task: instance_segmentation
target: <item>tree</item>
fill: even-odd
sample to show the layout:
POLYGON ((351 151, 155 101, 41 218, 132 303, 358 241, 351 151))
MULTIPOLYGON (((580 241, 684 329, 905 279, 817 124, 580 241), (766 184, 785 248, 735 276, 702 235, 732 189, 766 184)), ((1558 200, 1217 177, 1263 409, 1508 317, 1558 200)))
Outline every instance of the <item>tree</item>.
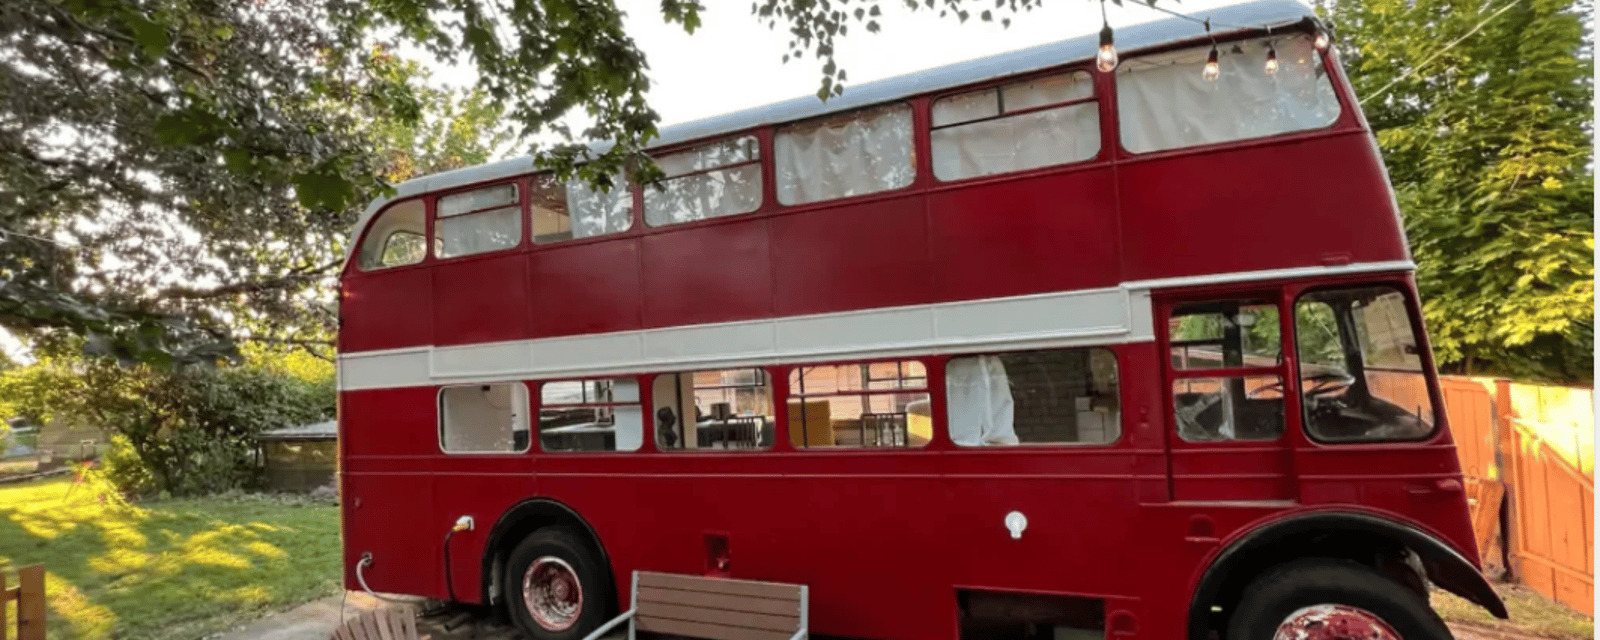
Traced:
MULTIPOLYGON (((649 182, 661 175, 642 151, 656 134, 657 116, 645 101, 647 61, 625 31, 617 0, 392 0, 370 3, 347 0, 11 0, 0 7, 0 193, 0 326, 20 332, 63 327, 90 338, 88 346, 120 357, 183 362, 229 354, 241 324, 272 339, 318 343, 296 335, 328 328, 312 288, 327 281, 357 210, 401 176, 440 164, 396 157, 392 150, 419 137, 413 128, 443 125, 448 134, 428 150, 443 158, 470 159, 473 135, 503 115, 520 141, 554 136, 550 145, 533 147, 539 168, 606 188, 624 168, 634 181, 649 182), (415 68, 387 53, 405 44, 447 61, 469 63, 478 73, 476 92, 452 105, 463 110, 431 119, 423 115, 442 98, 421 85, 415 68), (593 140, 612 143, 596 155, 583 143, 593 140)), ((814 53, 823 75, 820 97, 840 94, 847 74, 833 60, 833 42, 853 24, 876 31, 879 0, 865 0, 850 8, 812 0, 759 0, 751 13, 791 35, 792 57, 814 53)), ((693 0, 661 0, 660 18, 694 32, 703 5, 693 0)), ((985 21, 1034 7, 1039 0, 1004 0, 976 15, 985 21)), ((928 0, 910 5, 969 19, 968 0, 928 0)), ((502 141, 497 131, 484 147, 502 141)))
POLYGON ((0 373, 0 394, 17 413, 45 422, 66 421, 97 426, 113 436, 110 477, 124 492, 137 493, 166 492, 173 495, 193 495, 255 486, 261 472, 253 457, 254 436, 264 430, 312 423, 333 416, 335 392, 331 365, 300 352, 284 354, 251 347, 244 365, 217 367, 195 364, 160 367, 143 364, 126 365, 109 358, 81 358, 65 347, 69 340, 41 349, 43 356, 35 364, 0 373))
POLYGON ((1593 288, 1592 54, 1580 15, 1588 13, 1588 3, 1569 0, 1341 0, 1322 7, 1340 36, 1339 51, 1387 161, 1418 268, 1418 283, 1436 356, 1444 371, 1472 374, 1487 373, 1571 383, 1592 384, 1593 288))

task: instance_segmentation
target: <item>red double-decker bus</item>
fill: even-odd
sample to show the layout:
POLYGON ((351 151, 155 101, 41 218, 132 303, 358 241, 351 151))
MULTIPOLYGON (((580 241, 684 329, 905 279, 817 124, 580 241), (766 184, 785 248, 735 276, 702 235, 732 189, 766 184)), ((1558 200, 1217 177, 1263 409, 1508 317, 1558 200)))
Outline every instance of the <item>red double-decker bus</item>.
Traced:
POLYGON ((1483 577, 1397 209, 1370 130, 1312 12, 1292 0, 1264 0, 1215 11, 1215 24, 1261 25, 1211 34, 1179 19, 1121 30, 1122 64, 1098 69, 1095 38, 1081 38, 855 87, 826 105, 810 97, 669 128, 651 151, 666 181, 602 192, 532 173, 526 158, 411 180, 363 216, 342 278, 339 417, 346 584, 501 608, 533 639, 577 640, 629 605, 627 578, 635 569, 809 584, 809 629, 818 635, 903 640, 998 638, 1106 639, 1449 638, 1426 596, 1431 582, 1505 616, 1504 606, 1483 577))

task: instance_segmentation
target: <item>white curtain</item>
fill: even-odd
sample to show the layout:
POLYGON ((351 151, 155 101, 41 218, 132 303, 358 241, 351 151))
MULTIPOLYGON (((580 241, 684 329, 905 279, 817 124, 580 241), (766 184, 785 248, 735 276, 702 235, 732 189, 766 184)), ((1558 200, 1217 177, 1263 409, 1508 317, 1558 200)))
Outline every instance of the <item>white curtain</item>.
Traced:
POLYGON ((751 164, 727 169, 721 169, 663 181, 663 191, 651 186, 643 187, 646 222, 653 227, 750 212, 760 207, 762 183, 760 164, 751 164))
POLYGON ((1012 445, 1020 443, 1014 429, 1014 402, 1003 362, 998 356, 956 357, 948 362, 945 374, 950 435, 956 444, 966 446, 999 445, 1012 445))
POLYGON ((1098 153, 1100 145, 1098 106, 1090 102, 1008 117, 937 129, 931 132, 933 171, 940 180, 951 180, 1019 171, 1086 160, 1098 153))
POLYGON ((1130 151, 1138 153, 1262 137, 1288 132, 1321 128, 1332 124, 1341 112, 1330 81, 1308 36, 1273 37, 1280 69, 1275 75, 1265 74, 1268 38, 1219 45, 1220 78, 1212 82, 1201 76, 1211 46, 1129 60, 1117 70, 1118 110, 1122 145, 1130 151))
POLYGON ((521 236, 521 209, 514 206, 494 210, 450 217, 441 217, 436 220, 435 231, 438 257, 444 258, 467 255, 509 248, 518 244, 521 236))
POLYGON ((804 123, 782 129, 776 135, 774 145, 777 196, 781 203, 791 205, 828 200, 900 188, 910 184, 915 173, 912 148, 912 118, 909 106, 899 104, 863 110, 820 121, 804 123))
POLYGON ((520 384, 495 384, 452 387, 442 390, 442 442, 444 450, 454 452, 508 452, 515 450, 513 432, 527 431, 528 401, 525 387, 520 384))
POLYGON ((572 219, 572 234, 574 238, 583 238, 622 232, 630 228, 632 220, 632 196, 629 184, 623 176, 612 176, 612 186, 609 192, 592 189, 580 180, 575 180, 567 184, 567 197, 568 211, 572 219))

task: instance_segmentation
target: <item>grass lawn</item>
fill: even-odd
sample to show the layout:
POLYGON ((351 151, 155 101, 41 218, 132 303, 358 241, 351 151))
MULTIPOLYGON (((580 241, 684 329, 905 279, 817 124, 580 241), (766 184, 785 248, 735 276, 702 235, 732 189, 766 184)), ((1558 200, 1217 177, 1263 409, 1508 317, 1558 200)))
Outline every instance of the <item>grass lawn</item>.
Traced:
POLYGON ((1431 603, 1446 621, 1463 623, 1517 633, 1553 638, 1594 639, 1594 625, 1592 619, 1545 598, 1532 590, 1519 585, 1495 583, 1495 587, 1506 604, 1510 615, 1510 620, 1496 619, 1477 605, 1438 589, 1432 590, 1431 603))
POLYGON ((197 638, 252 618, 339 591, 340 552, 338 507, 304 499, 245 496, 159 501, 131 506, 101 503, 81 486, 67 499, 71 478, 0 486, 0 567, 44 563, 47 573, 46 588, 50 605, 49 638, 95 639, 197 638))

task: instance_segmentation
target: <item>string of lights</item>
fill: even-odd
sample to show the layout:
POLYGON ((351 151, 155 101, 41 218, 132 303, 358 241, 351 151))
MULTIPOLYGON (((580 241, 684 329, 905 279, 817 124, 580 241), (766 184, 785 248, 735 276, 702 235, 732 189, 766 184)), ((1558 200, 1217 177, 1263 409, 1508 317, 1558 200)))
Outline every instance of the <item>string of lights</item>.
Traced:
MULTIPOLYGON (((1214 21, 1209 17, 1202 19, 1163 7, 1156 7, 1154 0, 1146 0, 1137 3, 1155 10, 1202 25, 1207 35, 1211 37, 1212 45, 1201 73, 1205 80, 1215 82, 1221 75, 1218 50, 1215 39, 1211 34, 1213 24, 1222 28, 1246 30, 1264 30, 1270 35, 1273 27, 1262 25, 1239 25, 1214 21)), ((1107 74, 1115 70, 1119 64, 1119 57, 1115 47, 1113 31, 1109 24, 1105 6, 1106 0, 1100 0, 1103 25, 1099 35, 1099 48, 1096 58, 1097 69, 1107 74)), ((1275 75, 1280 68, 1274 43, 1269 39, 1267 43, 1268 51, 1263 69, 1264 73, 1269 76, 1275 75)), ((1319 52, 1325 52, 1332 42, 1326 30, 1319 27, 1315 32, 1313 44, 1319 52)))

